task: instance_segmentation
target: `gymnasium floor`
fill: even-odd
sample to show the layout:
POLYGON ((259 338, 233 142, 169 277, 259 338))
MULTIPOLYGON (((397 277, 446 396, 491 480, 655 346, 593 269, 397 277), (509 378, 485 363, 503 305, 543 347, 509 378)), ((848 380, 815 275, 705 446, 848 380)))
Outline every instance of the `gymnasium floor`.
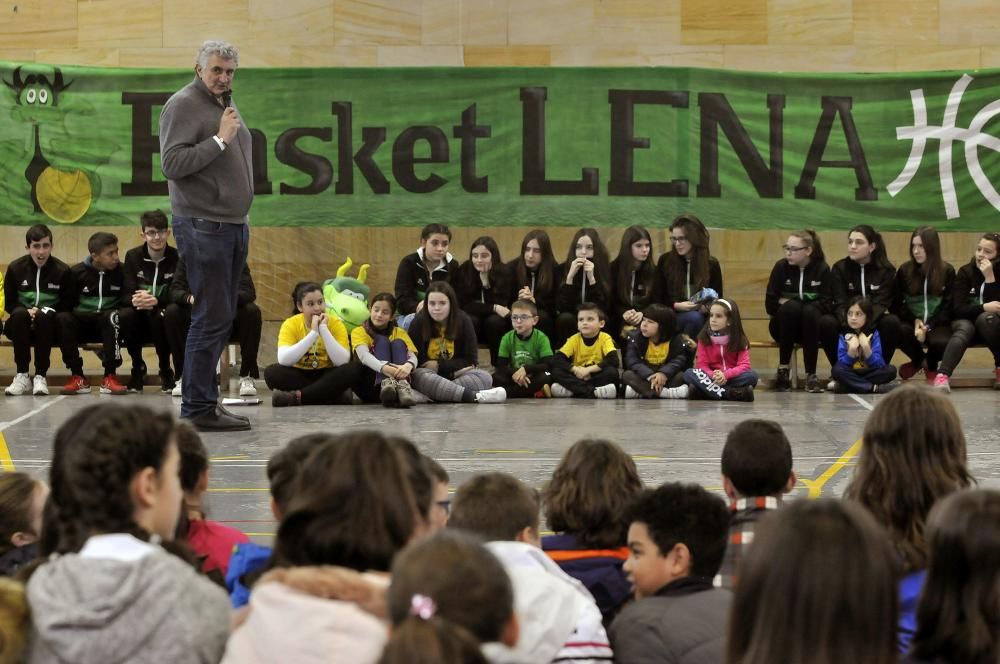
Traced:
MULTIPOLYGON (((564 449, 583 436, 604 437, 620 443, 634 457, 644 481, 650 485, 677 480, 697 482, 720 492, 719 457, 727 432, 738 420, 753 417, 781 420, 793 445, 794 463, 800 481, 794 496, 841 494, 852 472, 852 462, 867 414, 880 397, 824 394, 781 393, 759 390, 754 404, 723 404, 701 401, 623 401, 529 400, 497 405, 428 405, 405 411, 372 406, 311 407, 271 409, 267 389, 261 389, 262 405, 239 409, 251 417, 255 427, 249 432, 203 435, 212 457, 208 507, 211 517, 238 527, 265 544, 276 529, 269 512, 265 464, 270 455, 293 437, 308 432, 376 427, 407 436, 448 469, 455 487, 475 472, 506 471, 539 488, 550 475, 564 449)), ((124 396, 91 395, 0 398, 0 463, 47 479, 51 442, 55 430, 76 408, 111 399, 178 411, 179 401, 148 387, 145 394, 124 396)), ((971 471, 983 486, 1000 487, 1000 392, 983 389, 958 389, 951 393, 965 427, 971 471)))

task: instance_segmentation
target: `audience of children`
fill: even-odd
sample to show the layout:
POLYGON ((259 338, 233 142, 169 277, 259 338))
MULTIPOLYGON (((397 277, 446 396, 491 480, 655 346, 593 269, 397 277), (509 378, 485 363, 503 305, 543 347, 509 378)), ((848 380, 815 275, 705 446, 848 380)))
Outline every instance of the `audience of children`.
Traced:
POLYGON ((582 582, 593 597, 602 614, 604 623, 607 628, 620 608, 631 596, 631 587, 621 567, 628 556, 627 539, 628 524, 626 510, 643 486, 632 458, 618 445, 606 440, 584 439, 574 444, 566 451, 541 494, 542 506, 548 526, 555 533, 542 538, 542 548, 566 573, 582 582))
POLYGON ((479 340, 487 345, 490 353, 491 363, 495 365, 500 341, 508 326, 506 318, 510 315, 510 286, 507 270, 495 240, 491 237, 483 236, 474 240, 470 249, 469 259, 461 265, 454 279, 454 286, 463 311, 470 317, 479 340))
POLYGON ((862 296, 856 296, 850 300, 846 313, 847 331, 841 335, 838 342, 837 361, 831 371, 832 379, 830 385, 831 391, 843 393, 886 393, 898 386, 895 367, 886 362, 879 330, 875 328, 875 310, 872 301, 862 296))
POLYGON ((416 349, 407 331, 395 322, 396 300, 392 294, 383 292, 371 298, 369 319, 351 332, 351 344, 354 353, 363 367, 359 381, 354 390, 362 401, 370 403, 380 401, 384 406, 408 408, 416 404, 416 400, 410 384, 413 369, 418 365, 416 349))
POLYGON ((312 405, 327 405, 352 402, 352 388, 359 382, 362 370, 360 363, 351 362, 350 344, 346 328, 339 318, 328 316, 321 285, 314 282, 301 282, 296 285, 292 297, 295 314, 283 322, 278 337, 277 363, 265 368, 265 381, 272 390, 272 406, 277 407, 312 405))
POLYGON ((507 332, 500 341, 498 354, 494 363, 493 384, 505 390, 507 398, 551 397, 549 369, 549 362, 553 355, 549 339, 542 330, 536 329, 539 319, 537 307, 531 300, 521 299, 511 305, 510 318, 513 329, 507 332))
POLYGON ((537 491, 528 487, 512 476, 500 472, 474 476, 460 486, 455 497, 449 527, 469 531, 484 538, 488 549, 499 559, 513 584, 515 609, 519 618, 520 632, 515 650, 518 657, 525 662, 581 662, 608 661, 612 656, 600 611, 591 595, 579 581, 569 576, 541 550, 539 535, 539 497, 537 491))
POLYGON ((791 445, 782 428, 777 422, 760 419, 746 419, 732 428, 727 436, 721 457, 721 472, 723 489, 729 501, 730 517, 726 553, 714 582, 714 586, 732 589, 737 585, 741 562, 753 541, 757 522, 766 514, 782 506, 782 497, 794 488, 797 481, 793 466, 791 445))
POLYGON ((641 312, 638 327, 627 334, 624 355, 624 371, 621 379, 625 386, 624 398, 673 398, 678 392, 677 388, 684 385, 684 372, 691 366, 695 349, 695 342, 685 335, 676 331, 676 318, 673 310, 662 304, 654 303, 646 306, 641 312))
POLYGON ((683 372, 685 384, 667 393, 667 398, 703 398, 715 400, 754 401, 753 388, 757 385, 758 377, 750 366, 749 340, 745 334, 737 305, 719 297, 710 305, 708 322, 698 335, 694 367, 683 372))
POLYGON ((697 484, 666 483, 655 489, 646 490, 637 496, 629 510, 628 546, 630 554, 623 567, 635 593, 636 601, 625 606, 611 624, 610 635, 616 662, 627 664, 652 661, 674 664, 721 662, 725 648, 726 623, 731 603, 730 592, 712 587, 712 580, 718 571, 725 551, 729 515, 723 500, 697 484))
POLYGON ((551 393, 553 397, 576 397, 606 399, 614 399, 617 395, 619 379, 619 357, 614 342, 609 334, 602 331, 606 323, 606 314, 597 304, 585 302, 577 308, 577 325, 578 333, 571 336, 553 356, 551 363, 552 386, 551 393))

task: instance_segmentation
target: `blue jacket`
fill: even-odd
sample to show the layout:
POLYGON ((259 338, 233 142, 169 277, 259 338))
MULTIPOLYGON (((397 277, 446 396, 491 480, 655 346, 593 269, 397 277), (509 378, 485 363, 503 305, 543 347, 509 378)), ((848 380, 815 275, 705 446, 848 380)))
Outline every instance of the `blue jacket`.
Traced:
POLYGON ((871 343, 872 353, 870 357, 862 359, 861 357, 853 358, 848 355, 847 348, 847 342, 844 335, 839 336, 838 349, 838 363, 858 371, 881 368, 887 366, 883 356, 880 338, 878 331, 872 331, 871 343), (859 362, 864 366, 855 366, 859 362))
POLYGON ((245 575, 263 571, 271 557, 272 548, 252 543, 239 543, 235 548, 231 556, 225 582, 233 607, 237 609, 247 604, 250 597, 251 589, 244 580, 245 575))
POLYGON ((542 549, 570 576, 580 581, 592 595, 601 612, 605 626, 609 624, 623 604, 632 597, 631 587, 622 569, 622 565, 628 554, 626 548, 607 550, 588 549, 579 544, 575 536, 570 534, 561 534, 542 537, 542 549))

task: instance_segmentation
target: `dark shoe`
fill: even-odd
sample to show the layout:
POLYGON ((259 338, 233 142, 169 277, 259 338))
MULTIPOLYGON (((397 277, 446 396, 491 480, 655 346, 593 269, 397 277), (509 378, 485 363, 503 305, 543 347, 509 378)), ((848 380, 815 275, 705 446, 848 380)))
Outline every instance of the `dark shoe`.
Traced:
POLYGON ((129 393, 142 393, 144 389, 144 384, 145 372, 137 372, 133 371, 131 374, 130 379, 127 385, 127 389, 129 393))
POLYGON ((752 402, 754 401, 754 395, 753 388, 749 386, 742 387, 738 387, 726 388, 726 399, 731 401, 752 402))
POLYGON ((897 379, 887 383, 875 385, 874 388, 874 393, 879 394, 884 394, 888 393, 894 389, 899 387, 900 383, 897 379))
POLYGON ((808 393, 823 393, 824 390, 818 378, 815 374, 810 374, 806 376, 805 391, 808 393))
POLYGON ((775 379, 775 390, 779 392, 785 392, 791 390, 791 384, 789 370, 788 368, 778 368, 775 379))
POLYGON ((173 372, 168 370, 159 374, 160 380, 160 389, 161 393, 167 394, 171 393, 176 384, 173 372))
POLYGON ((220 403, 217 407, 222 413, 236 419, 244 421, 249 423, 249 418, 246 416, 234 413, 223 406, 220 403))
POLYGON ((189 418, 189 422, 199 431, 206 432, 243 431, 252 429, 248 421, 236 418, 223 411, 218 406, 212 410, 198 416, 189 418))
POLYGON ((272 393, 272 407, 282 407, 301 406, 301 394, 297 391, 290 391, 274 390, 272 393))

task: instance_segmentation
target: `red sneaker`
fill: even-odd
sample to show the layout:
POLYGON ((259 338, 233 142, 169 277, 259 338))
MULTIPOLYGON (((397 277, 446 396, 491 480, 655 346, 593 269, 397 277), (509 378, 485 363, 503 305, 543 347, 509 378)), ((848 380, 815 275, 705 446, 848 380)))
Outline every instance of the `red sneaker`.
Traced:
POLYGON ((87 379, 79 375, 73 375, 65 385, 61 389, 61 394, 68 395, 91 393, 91 387, 87 379))
POLYGON ((100 391, 101 394, 114 394, 116 395, 127 394, 128 390, 127 386, 120 383, 116 375, 112 374, 112 375, 105 376, 101 384, 100 391))
POLYGON ((921 369, 912 362, 906 362, 899 367, 898 373, 900 380, 909 380, 921 369))
POLYGON ((933 385, 934 382, 939 372, 933 371, 929 371, 929 370, 925 372, 926 378, 927 383, 933 385))

